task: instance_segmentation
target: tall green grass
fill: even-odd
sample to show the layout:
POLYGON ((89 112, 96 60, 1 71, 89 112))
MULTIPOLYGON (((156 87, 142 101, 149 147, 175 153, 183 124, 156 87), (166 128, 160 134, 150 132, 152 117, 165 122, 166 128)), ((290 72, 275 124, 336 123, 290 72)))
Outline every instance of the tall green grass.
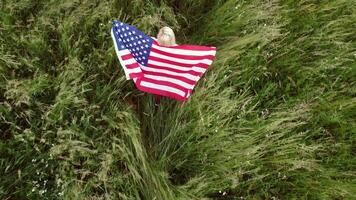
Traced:
POLYGON ((9 199, 352 199, 356 198, 356 122, 356 47, 355 43, 356 5, 354 1, 342 0, 325 1, 255 0, 248 1, 218 0, 148 1, 138 0, 72 1, 68 0, 54 1, 31 0, 13 1, 4 0, 0 5, 0 199, 9 199), (179 43, 210 45, 218 47, 216 60, 195 88, 189 101, 182 103, 163 98, 159 107, 155 107, 153 96, 137 90, 132 82, 126 81, 116 56, 110 35, 110 25, 114 18, 136 26, 153 37, 161 26, 169 25, 175 30, 179 43))

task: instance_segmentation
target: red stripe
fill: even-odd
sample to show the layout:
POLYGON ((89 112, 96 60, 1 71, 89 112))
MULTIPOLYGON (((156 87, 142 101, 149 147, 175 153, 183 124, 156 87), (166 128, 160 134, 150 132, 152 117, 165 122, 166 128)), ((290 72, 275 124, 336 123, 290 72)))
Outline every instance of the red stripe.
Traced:
POLYGON ((152 75, 166 77, 171 78, 182 81, 188 84, 195 85, 196 83, 197 82, 192 80, 179 76, 171 75, 163 73, 155 72, 148 71, 144 70, 142 70, 146 76, 146 74, 148 75, 152 75))
POLYGON ((206 59, 213 60, 215 56, 211 55, 201 56, 195 56, 185 55, 175 54, 163 51, 160 50, 153 47, 151 49, 152 52, 159 53, 159 54, 167 56, 172 57, 183 59, 192 60, 199 60, 206 59))
POLYGON ((131 69, 139 67, 139 64, 136 62, 132 64, 128 64, 124 65, 127 67, 125 68, 131 69))
POLYGON ((134 57, 130 54, 125 54, 127 55, 123 55, 121 56, 122 60, 127 60, 132 58, 134 57))
POLYGON ((155 80, 150 78, 148 78, 144 76, 143 78, 142 76, 142 81, 144 81, 157 84, 165 86, 169 86, 170 87, 175 88, 184 92, 185 93, 186 93, 188 89, 176 84, 166 81, 159 80, 155 80))
POLYGON ((185 63, 181 63, 165 59, 161 58, 160 58, 153 56, 150 55, 149 58, 149 60, 153 60, 159 62, 165 63, 178 66, 181 67, 192 67, 196 66, 194 67, 208 68, 209 65, 204 63, 190 64, 185 63))
POLYGON ((131 79, 134 78, 139 77, 143 77, 144 74, 142 72, 138 72, 136 73, 130 73, 129 76, 131 79))
POLYGON ((164 96, 175 99, 179 101, 185 101, 188 99, 186 98, 181 96, 175 93, 174 93, 167 91, 159 90, 152 88, 150 88, 140 85, 140 79, 138 79, 138 80, 135 84, 138 89, 144 92, 147 92, 153 94, 164 96))
POLYGON ((169 68, 162 66, 160 66, 148 63, 147 66, 152 68, 159 69, 167 70, 172 72, 181 73, 185 73, 190 74, 195 76, 199 76, 203 74, 201 72, 197 72, 192 70, 184 71, 176 69, 169 68))

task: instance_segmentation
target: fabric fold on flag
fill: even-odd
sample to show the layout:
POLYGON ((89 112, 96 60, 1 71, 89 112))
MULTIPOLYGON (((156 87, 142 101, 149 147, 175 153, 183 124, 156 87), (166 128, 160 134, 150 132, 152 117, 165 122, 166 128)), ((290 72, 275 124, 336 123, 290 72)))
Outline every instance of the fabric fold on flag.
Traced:
POLYGON ((179 101, 186 101, 191 94, 198 81, 204 74, 215 58, 216 52, 216 47, 193 45, 180 45, 166 46, 160 45, 155 37, 151 37, 143 33, 133 26, 124 23, 119 21, 113 21, 111 32, 116 54, 123 69, 127 80, 133 80, 137 88, 142 91, 175 99, 179 101))

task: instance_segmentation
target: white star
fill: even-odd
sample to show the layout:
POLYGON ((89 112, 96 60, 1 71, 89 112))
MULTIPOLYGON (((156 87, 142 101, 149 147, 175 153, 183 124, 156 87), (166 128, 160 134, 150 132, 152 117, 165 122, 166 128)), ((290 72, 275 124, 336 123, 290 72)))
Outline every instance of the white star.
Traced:
POLYGON ((145 47, 148 48, 148 45, 146 43, 145 47))
POLYGON ((124 48, 123 44, 122 46, 121 44, 121 48, 124 48))
POLYGON ((132 43, 135 45, 136 45, 136 42, 132 43))
POLYGON ((128 26, 127 28, 126 26, 126 30, 129 30, 128 26))
POLYGON ((137 46, 136 50, 139 51, 139 48, 137 46))
POLYGON ((139 34, 139 38, 142 38, 141 34, 140 36, 139 34))
POLYGON ((137 32, 133 31, 131 32, 134 34, 137 32))
POLYGON ((141 57, 139 57, 138 60, 141 60, 141 57))
POLYGON ((144 51, 145 55, 147 52, 145 49, 144 51))
POLYGON ((143 45, 142 47, 141 45, 141 49, 144 49, 143 45))
POLYGON ((125 38, 127 35, 125 32, 124 34, 125 38))
POLYGON ((120 25, 116 24, 114 25, 117 27, 120 25))
POLYGON ((141 44, 141 41, 138 41, 138 44, 141 44))
POLYGON ((142 52, 139 52, 140 55, 142 55, 142 52))
POLYGON ((123 28, 120 30, 124 31, 126 29, 123 28))
POLYGON ((144 40, 141 42, 146 43, 146 41, 144 40))
POLYGON ((120 25, 122 26, 123 24, 121 21, 120 25))

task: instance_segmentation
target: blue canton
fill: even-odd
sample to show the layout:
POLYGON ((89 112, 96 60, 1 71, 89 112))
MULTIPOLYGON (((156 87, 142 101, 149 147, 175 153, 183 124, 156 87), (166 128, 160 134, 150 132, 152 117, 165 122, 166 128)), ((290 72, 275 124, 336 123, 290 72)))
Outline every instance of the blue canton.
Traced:
POLYGON ((146 66, 148 61, 148 58, 153 41, 151 37, 146 35, 134 27, 124 23, 117 21, 113 21, 113 29, 116 41, 118 45, 118 49, 121 50, 128 49, 131 53, 135 60, 142 65, 146 66))

